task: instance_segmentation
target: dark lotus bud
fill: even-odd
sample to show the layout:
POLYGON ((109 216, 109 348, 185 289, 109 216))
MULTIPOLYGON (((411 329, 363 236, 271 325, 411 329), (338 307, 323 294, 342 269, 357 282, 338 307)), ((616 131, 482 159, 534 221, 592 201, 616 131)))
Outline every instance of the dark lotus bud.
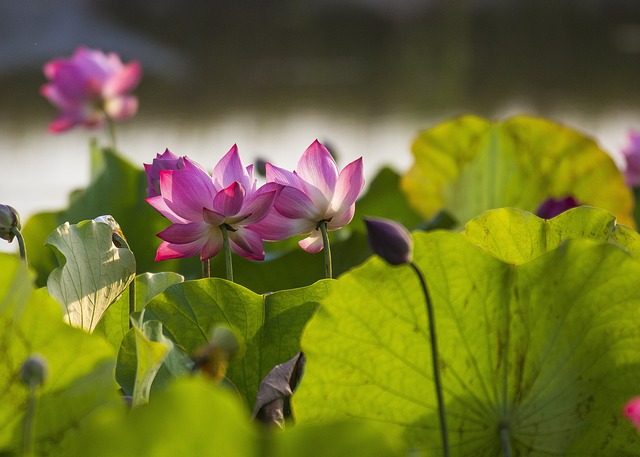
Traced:
POLYGON ((556 199, 550 198, 544 201, 540 206, 536 212, 536 216, 546 219, 550 219, 570 209, 582 205, 572 196, 565 197, 556 199))
POLYGON ((381 257, 391 265, 399 265, 411 263, 412 259, 412 255, 413 241, 409 232, 402 224, 391 220, 380 218, 364 218, 367 230, 369 246, 373 252, 381 257))
POLYGON ((20 377, 23 383, 29 386, 37 386, 41 385, 45 382, 48 375, 48 365, 46 361, 42 356, 36 354, 29 357, 23 364, 20 369, 20 377))
POLYGON ((256 158, 255 161, 255 170, 258 175, 262 177, 266 177, 266 162, 264 159, 260 158, 256 158))
POLYGON ((19 231, 21 228, 21 224, 19 214, 12 206, 0 204, 0 238, 6 240, 9 242, 13 241, 14 235, 12 232, 12 228, 16 227, 19 231))

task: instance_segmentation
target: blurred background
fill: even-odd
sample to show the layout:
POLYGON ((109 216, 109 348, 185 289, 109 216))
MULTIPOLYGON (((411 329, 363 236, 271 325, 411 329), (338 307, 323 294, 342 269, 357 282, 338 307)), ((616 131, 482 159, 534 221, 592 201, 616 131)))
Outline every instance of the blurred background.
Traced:
POLYGON ((79 44, 120 54, 124 61, 138 59, 145 73, 136 93, 141 104, 137 117, 118 125, 118 147, 123 155, 140 167, 166 148, 179 155, 188 155, 209 169, 236 142, 246 164, 261 157, 287 168, 294 168, 300 154, 317 137, 338 154, 340 168, 361 155, 369 178, 385 163, 402 173, 411 165, 410 144, 418 131, 465 112, 498 119, 518 114, 541 115, 591 134, 616 158, 630 128, 640 128, 640 0, 192 0, 185 2, 166 0, 7 0, 0 2, 0 157, 1 161, 0 202, 16 207, 25 219, 35 212, 66 207, 70 190, 86 186, 89 179, 88 141, 94 137, 107 146, 106 132, 78 129, 55 136, 46 132, 57 111, 38 93, 45 81, 41 66, 50 59, 71 55, 79 44))

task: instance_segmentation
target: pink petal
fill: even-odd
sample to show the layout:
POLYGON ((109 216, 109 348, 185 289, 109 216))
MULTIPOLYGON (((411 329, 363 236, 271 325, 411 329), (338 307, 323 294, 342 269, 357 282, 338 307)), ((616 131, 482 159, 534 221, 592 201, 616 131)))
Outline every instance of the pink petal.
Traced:
POLYGON ((245 193, 244 187, 237 182, 234 182, 226 188, 218 192, 214 197, 213 204, 215 211, 225 216, 225 218, 236 215, 241 209, 244 201, 245 193))
POLYGON ((320 230, 314 230, 310 236, 298 242, 299 246, 306 251, 313 254, 320 252, 324 247, 322 236, 320 230))
POLYGON ((135 115, 138 109, 138 99, 134 96, 121 96, 110 98, 105 100, 104 109, 109 117, 115 120, 125 120, 135 115))
POLYGON ((256 224, 250 225, 250 229, 259 233, 263 240, 268 241, 276 241, 286 239, 295 236, 309 233, 315 229, 317 223, 304 219, 290 219, 283 216, 275 210, 271 210, 266 217, 256 224))
POLYGON ((82 105, 78 100, 70 98, 61 92, 58 87, 53 84, 46 84, 40 87, 40 94, 45 97, 48 101, 61 110, 66 111, 76 110, 80 109, 82 105))
POLYGON ((155 261, 165 260, 184 257, 190 257, 199 254, 202 248, 203 240, 198 240, 191 243, 185 244, 173 244, 163 241, 158 248, 156 254, 155 261))
POLYGON ((316 139, 305 151, 299 161, 296 172, 299 177, 319 190, 324 195, 327 200, 331 200, 338 177, 338 169, 335 161, 327 149, 316 139))
MULTIPOLYGON (((278 186, 278 188, 272 191, 264 192, 259 191, 251 196, 251 198, 247 201, 242 209, 242 214, 246 214, 248 216, 241 222, 244 226, 256 223, 265 218, 272 209, 276 198, 281 191, 281 187, 273 182, 274 185, 278 186)), ((267 183, 264 187, 269 186, 267 183)))
POLYGON ((192 222, 184 224, 173 224, 156 235, 163 240, 173 244, 186 244, 207 238, 212 229, 211 225, 204 222, 192 222))
POLYGON ((133 61, 121 67, 122 69, 109 77, 103 86, 102 95, 106 98, 112 97, 124 94, 134 89, 138 84, 142 76, 142 69, 140 63, 137 61, 133 61))
POLYGON ((240 227, 236 232, 228 231, 231 249, 236 253, 241 256, 251 260, 264 260, 264 252, 263 241, 260 235, 248 228, 240 227))
POLYGON ((347 210, 333 216, 327 225, 328 230, 334 231, 339 229, 349 224, 353 218, 355 211, 355 204, 352 204, 347 210))
POLYGON ((207 241, 204 245, 201 252, 200 259, 205 260, 213 257, 217 255, 220 251, 222 247, 223 243, 223 239, 221 230, 217 229, 211 231, 210 235, 207 241))
POLYGON ((161 194, 167 205, 175 214, 184 219, 190 221, 202 221, 202 214, 203 208, 211 208, 213 201, 213 184, 210 179, 207 180, 197 173, 185 169, 183 170, 160 170, 160 184, 161 194))
POLYGON ((267 182, 273 182, 301 189, 303 188, 300 177, 293 173, 287 170, 278 167, 271 164, 267 162, 265 165, 266 174, 266 178, 267 182))
POLYGON ((363 171, 362 158, 360 158, 355 161, 347 165, 342 171, 339 176, 331 204, 331 210, 337 213, 341 213, 354 204, 363 188, 364 184, 364 175, 363 171))
POLYGON ((161 195, 157 195, 146 199, 145 201, 148 203, 161 214, 172 222, 174 223, 181 224, 187 223, 188 221, 174 213, 167 205, 164 199, 161 195))
POLYGON ((210 225, 217 227, 221 225, 225 222, 225 216, 215 211, 210 210, 206 208, 203 208, 203 217, 204 221, 210 225))
POLYGON ((283 188, 275 202, 274 207, 284 216, 293 219, 305 219, 317 222, 323 219, 322 214, 311 199, 304 193, 296 188, 287 186, 283 188))
POLYGON ((252 187, 252 183, 247 172, 242 163, 238 151, 236 144, 228 151, 216 165, 213 171, 213 180, 221 188, 225 188, 229 186, 235 181, 243 185, 245 189, 249 189, 252 187))

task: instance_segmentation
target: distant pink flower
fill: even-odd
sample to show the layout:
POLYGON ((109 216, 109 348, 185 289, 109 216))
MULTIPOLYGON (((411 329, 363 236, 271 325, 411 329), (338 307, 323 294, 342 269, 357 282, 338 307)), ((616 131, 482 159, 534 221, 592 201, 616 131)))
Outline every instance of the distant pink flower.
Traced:
POLYGON ((624 414, 627 419, 640 431, 640 396, 632 399, 625 405, 624 410, 624 414))
POLYGON ((311 235, 299 242, 300 246, 309 253, 316 253, 324 249, 319 224, 326 220, 328 230, 337 230, 348 224, 352 220, 355 210, 355 202, 364 185, 362 157, 348 164, 339 174, 336 162, 326 148, 316 140, 304 152, 298 163, 296 171, 292 172, 277 167, 269 163, 266 164, 266 181, 284 185, 274 205, 274 209, 257 227, 265 240, 272 241, 284 239, 296 235, 311 235))
POLYGON ((156 235, 163 240, 157 251, 155 261, 197 255, 203 260, 213 257, 220 251, 223 243, 222 226, 226 226, 232 250, 243 257, 254 260, 264 260, 263 240, 258 232, 253 229, 253 225, 262 220, 269 212, 282 186, 271 183, 256 189, 256 181, 253 177, 253 166, 243 167, 236 145, 217 163, 211 176, 199 165, 184 156, 182 169, 159 170, 160 184, 160 194, 146 199, 147 202, 173 223, 169 227, 156 235))
POLYGON ((640 132, 631 130, 628 134, 626 146, 621 150, 626 163, 625 175, 627 186, 634 187, 640 186, 640 132))
POLYGON ((49 126, 49 131, 53 133, 63 132, 77 125, 83 125, 90 128, 102 126, 107 117, 116 120, 128 119, 137 112, 138 104, 137 97, 127 94, 136 87, 142 76, 141 65, 136 61, 124 64, 116 53, 105 54, 100 51, 81 47, 76 50, 71 58, 62 58, 48 62, 44 67, 44 74, 50 82, 41 87, 40 93, 60 110, 60 114, 49 126))
POLYGON ((152 160, 152 164, 144 164, 146 174, 148 183, 148 187, 146 191, 148 197, 153 197, 161 194, 160 187, 160 170, 175 170, 184 169, 184 157, 180 157, 176 156, 167 149, 163 154, 156 154, 156 158, 152 160))

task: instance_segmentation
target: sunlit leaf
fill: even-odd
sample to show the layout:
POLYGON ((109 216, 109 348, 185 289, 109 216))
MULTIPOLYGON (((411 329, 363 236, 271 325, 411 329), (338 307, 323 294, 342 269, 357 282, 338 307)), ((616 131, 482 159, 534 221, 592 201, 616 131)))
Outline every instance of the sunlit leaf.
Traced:
POLYGON ((24 415, 26 410, 27 388, 21 382, 18 373, 23 362, 33 354, 38 354, 46 361, 48 368, 47 379, 39 390, 36 423, 35 448, 37 455, 64 455, 68 445, 73 442, 83 421, 98 410, 107 409, 121 410, 123 405, 117 393, 113 377, 115 356, 111 348, 103 339, 71 327, 64 323, 60 305, 51 298, 44 289, 33 291, 30 275, 19 260, 9 255, 0 255, 0 346, 2 353, 0 360, 0 454, 7 450, 17 453, 22 449, 24 415))
POLYGON ((112 228, 107 224, 90 220, 74 225, 65 223, 50 235, 46 243, 55 252, 61 266, 51 273, 47 282, 47 287, 52 297, 65 306, 67 320, 71 324, 89 331, 93 330, 110 304, 115 301, 124 290, 135 275, 135 258, 130 250, 122 248, 116 248, 112 241, 112 228))
MULTIPOLYGON (((602 230, 609 215, 583 207, 547 225, 516 210, 491 211, 469 225, 475 235, 440 232, 415 234, 415 261, 425 273, 433 297, 440 348, 440 364, 453 456, 501 456, 506 442, 512 447, 512 454, 536 457, 555 455, 596 456, 638 456, 640 437, 620 413, 625 401, 637 394, 640 376, 640 280, 640 262, 619 246, 621 238, 610 235, 618 229, 602 230), (593 218, 596 222, 581 229, 573 225, 593 218), (482 239, 481 248, 468 241, 482 239), (545 249, 543 239, 553 239, 545 249), (487 237, 476 237, 485 230, 487 237), (506 222, 508 227, 495 230, 506 222)), ((388 431, 429 455, 441 454, 424 297, 412 268, 387 266, 377 257, 338 279, 304 334, 302 346, 307 358, 306 374, 292 401, 298 422, 357 418, 384 424, 388 431)))
POLYGON ((309 287, 263 295, 258 295, 243 287, 225 280, 205 279, 173 285, 150 302, 145 311, 145 319, 162 321, 165 329, 175 342, 191 354, 195 349, 207 344, 211 329, 218 325, 227 326, 235 330, 245 345, 245 353, 240 359, 231 361, 226 376, 239 391, 249 410, 253 407, 260 382, 273 367, 290 359, 299 351, 299 338, 303 328, 318 305, 318 301, 329 292, 331 281, 320 281, 309 287))
POLYGON ((634 205, 632 192, 625 186, 624 178, 611 158, 590 138, 576 131, 543 119, 528 117, 517 117, 501 122, 492 122, 475 116, 463 116, 421 132, 411 147, 416 162, 403 178, 402 187, 411 203, 428 220, 441 209, 448 210, 461 225, 489 209, 504 207, 515 207, 534 212, 544 200, 550 197, 559 198, 571 195, 581 203, 605 209, 614 214, 623 225, 635 226, 632 214, 634 205))

